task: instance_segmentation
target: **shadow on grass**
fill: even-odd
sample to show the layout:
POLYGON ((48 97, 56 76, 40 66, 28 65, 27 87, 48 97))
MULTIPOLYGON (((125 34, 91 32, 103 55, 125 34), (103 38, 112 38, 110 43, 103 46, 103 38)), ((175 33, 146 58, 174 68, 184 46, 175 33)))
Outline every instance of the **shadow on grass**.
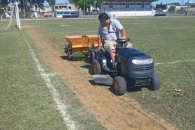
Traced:
POLYGON ((133 86, 128 85, 127 87, 127 91, 130 92, 135 92, 142 91, 142 87, 133 85, 133 86))
POLYGON ((88 81, 92 84, 90 85, 96 85, 108 88, 112 86, 109 85, 103 84, 98 84, 93 81, 94 80, 90 80, 88 81))
POLYGON ((88 74, 93 75, 93 70, 92 65, 89 64, 81 66, 83 68, 88 69, 88 74))
POLYGON ((88 62, 88 58, 84 57, 76 57, 68 58, 68 56, 60 56, 61 59, 69 61, 83 61, 88 62))
POLYGON ((85 61, 83 62, 88 63, 82 66, 79 66, 86 69, 88 69, 88 72, 91 76, 93 74, 93 70, 91 64, 90 66, 88 57, 73 57, 70 59, 69 60, 68 56, 60 56, 61 59, 74 62, 75 61, 85 61))
MULTIPOLYGON (((119 96, 123 96, 121 95, 116 95, 114 92, 112 85, 100 84, 95 83, 93 80, 89 80, 89 81, 91 84, 92 85, 95 87, 97 85, 103 87, 108 88, 108 92, 109 91, 114 95, 119 96)), ((127 92, 126 90, 127 94, 129 92, 137 92, 142 91, 142 87, 140 86, 136 86, 131 84, 133 83, 128 83, 127 86, 127 92)))
MULTIPOLYGON (((109 91, 113 94, 115 95, 111 85, 102 84, 98 84, 93 81, 94 80, 89 80, 89 83, 95 87, 96 87, 97 84, 99 88, 100 87, 108 88, 108 92, 109 91)), ((116 94, 116 96, 117 96, 117 95, 116 94)))

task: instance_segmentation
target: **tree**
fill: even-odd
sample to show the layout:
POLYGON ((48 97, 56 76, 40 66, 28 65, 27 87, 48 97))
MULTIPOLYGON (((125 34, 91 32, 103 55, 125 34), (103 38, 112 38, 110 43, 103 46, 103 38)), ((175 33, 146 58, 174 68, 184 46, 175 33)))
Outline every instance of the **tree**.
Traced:
POLYGON ((27 0, 20 0, 20 4, 19 6, 21 9, 21 11, 23 14, 25 9, 26 11, 27 4, 27 0))
POLYGON ((0 8, 3 8, 8 5, 8 0, 0 0, 0 8))
POLYGON ((81 9, 85 11, 86 13, 88 9, 89 11, 91 6, 92 6, 97 8, 100 4, 100 1, 102 0, 69 0, 69 2, 74 4, 80 8, 78 9, 81 9))
MULTIPOLYGON (((90 8, 90 6, 92 6, 96 8, 100 8, 101 2, 103 1, 107 1, 105 0, 69 0, 69 2, 74 4, 80 8, 81 9, 86 11, 86 10, 90 8)), ((159 0, 151 0, 151 2, 154 2, 159 0)), ((118 0, 118 2, 122 1, 123 0, 118 0)), ((111 0, 110 0, 108 1, 113 1, 111 0)))
POLYGON ((5 8, 8 4, 8 0, 0 0, 0 15, 3 13, 5 8))
POLYGON ((101 0, 94 0, 93 3, 93 7, 97 8, 95 9, 100 8, 101 2, 101 0))
POLYGON ((45 0, 49 3, 50 7, 51 5, 55 5, 55 0, 45 0))
POLYGON ((0 3, 1 6, 3 7, 7 5, 8 5, 8 0, 1 0, 0 3))
POLYGON ((175 6, 171 6, 168 10, 170 12, 175 12, 175 8, 177 8, 175 6))
POLYGON ((38 8, 43 8, 45 0, 28 0, 29 3, 31 7, 34 6, 37 8, 40 7, 38 8))

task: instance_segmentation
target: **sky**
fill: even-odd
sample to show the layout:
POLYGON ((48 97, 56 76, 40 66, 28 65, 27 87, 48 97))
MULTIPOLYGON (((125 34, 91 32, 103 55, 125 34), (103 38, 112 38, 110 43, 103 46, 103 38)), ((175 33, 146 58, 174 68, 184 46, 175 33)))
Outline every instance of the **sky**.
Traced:
POLYGON ((56 0, 56 3, 68 3, 68 0, 56 0))
MULTIPOLYGON (((176 2, 177 3, 181 3, 179 4, 184 5, 187 1, 188 3, 188 0, 159 0, 157 1, 152 3, 152 5, 160 4, 162 1, 162 5, 163 4, 175 3, 176 2)), ((189 0, 189 1, 193 1, 194 0, 189 0)))

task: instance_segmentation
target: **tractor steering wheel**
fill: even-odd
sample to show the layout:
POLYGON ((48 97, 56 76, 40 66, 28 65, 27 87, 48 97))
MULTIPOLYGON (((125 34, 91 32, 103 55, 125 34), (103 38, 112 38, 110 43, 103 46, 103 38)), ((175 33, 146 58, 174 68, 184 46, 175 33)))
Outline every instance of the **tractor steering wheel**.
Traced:
POLYGON ((127 46, 127 42, 130 41, 130 38, 125 38, 127 39, 117 39, 116 41, 119 46, 126 47, 127 46))

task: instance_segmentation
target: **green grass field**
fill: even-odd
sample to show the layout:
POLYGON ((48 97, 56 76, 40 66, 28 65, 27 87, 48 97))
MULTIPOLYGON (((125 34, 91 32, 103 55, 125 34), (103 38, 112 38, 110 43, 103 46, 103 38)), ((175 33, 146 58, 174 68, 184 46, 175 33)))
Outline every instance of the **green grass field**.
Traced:
MULTIPOLYGON (((26 41, 28 41, 39 58, 39 49, 34 47, 34 44, 23 31, 20 31, 11 26, 11 30, 1 30, 0 35, 0 95, 0 130, 30 130, 28 129, 36 130, 64 130, 68 129, 60 115, 59 111, 56 109, 56 105, 53 100, 51 94, 48 89, 41 76, 37 69, 36 65, 29 51, 26 41)), ((55 84, 55 88, 59 93, 61 100, 65 101, 67 106, 72 106, 67 108, 67 113, 70 113, 71 117, 76 123, 77 127, 82 130, 91 130, 91 128, 98 129, 105 129, 99 124, 98 124, 94 118, 78 100, 75 95, 65 83, 56 75, 51 77, 51 82, 55 84)), ((39 60, 44 66, 46 72, 53 73, 46 64, 42 63, 40 58, 39 60)), ((0 26, 4 26, 5 24, 0 21, 0 26)))
MULTIPOLYGON (((163 63, 156 66, 156 71, 159 75, 161 79, 161 88, 157 91, 150 91, 144 88, 140 91, 126 93, 130 96, 136 99, 146 110, 154 112, 161 116, 168 121, 174 123, 179 129, 194 130, 195 128, 195 59, 195 21, 195 17, 133 17, 131 18, 124 18, 120 20, 126 29, 128 38, 130 37, 134 47, 150 54, 154 59, 156 63, 163 63), (173 62, 175 61, 182 61, 180 62, 173 62)), ((34 64, 32 64, 32 59, 28 51, 27 46, 22 37, 20 37, 22 32, 13 29, 6 31, 1 31, 0 34, 0 79, 1 87, 0 95, 1 99, 0 104, 0 129, 28 129, 62 129, 67 127, 61 124, 63 124, 55 109, 53 107, 53 103, 38 73, 34 64)), ((41 31, 39 33, 44 36, 46 40, 50 41, 52 48, 63 54, 64 45, 68 43, 64 39, 64 35, 73 35, 96 34, 98 27, 98 19, 51 19, 49 20, 29 20, 22 21, 22 25, 32 25, 35 27, 39 27, 41 31)), ((74 94, 72 93, 67 95, 72 99, 76 106, 87 114, 81 121, 79 117, 76 118, 78 123, 79 124, 90 121, 89 126, 83 126, 80 128, 85 129, 95 127, 95 129, 102 129, 100 125, 94 122, 90 122, 92 117, 82 105, 74 99, 74 94)), ((61 89, 66 92, 71 91, 63 83, 58 86, 59 91, 61 89)), ((62 82, 58 76, 57 79, 53 79, 62 82)), ((66 97, 61 98, 66 99, 66 97)))

